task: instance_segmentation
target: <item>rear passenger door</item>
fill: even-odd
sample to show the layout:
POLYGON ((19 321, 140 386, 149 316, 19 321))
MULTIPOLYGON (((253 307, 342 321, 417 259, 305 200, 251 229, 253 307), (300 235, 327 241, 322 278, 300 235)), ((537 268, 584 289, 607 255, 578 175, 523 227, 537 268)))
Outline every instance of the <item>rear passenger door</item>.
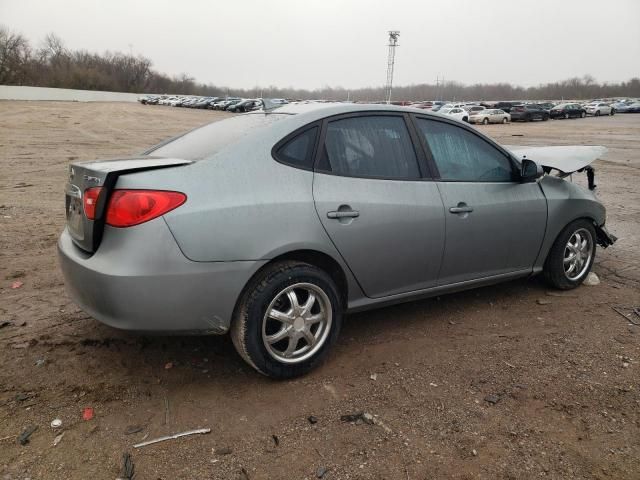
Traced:
POLYGON ((505 153, 470 129, 435 119, 416 118, 416 125, 424 146, 438 176, 437 181, 445 209, 446 229, 446 242, 438 284, 444 285, 517 272, 531 271, 540 248, 545 230, 547 214, 546 200, 537 183, 520 183, 518 174, 512 161, 505 153))
POLYGON ((435 286, 444 247, 444 215, 442 202, 436 184, 425 177, 423 151, 415 149, 416 135, 410 128, 410 120, 407 114, 367 113, 328 118, 324 122, 316 161, 313 185, 313 195, 318 216, 330 238, 368 297, 381 297, 435 286))

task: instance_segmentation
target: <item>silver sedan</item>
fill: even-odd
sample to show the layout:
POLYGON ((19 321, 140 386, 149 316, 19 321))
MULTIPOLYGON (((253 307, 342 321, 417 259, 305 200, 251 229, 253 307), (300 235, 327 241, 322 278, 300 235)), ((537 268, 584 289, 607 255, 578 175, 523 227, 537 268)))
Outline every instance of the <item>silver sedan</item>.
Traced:
POLYGON ((485 110, 477 111, 473 112, 469 118, 469 123, 477 124, 502 123, 508 123, 512 120, 510 114, 499 109, 487 109, 485 110))
POLYGON ((581 285, 593 263, 597 244, 606 247, 616 239, 605 231, 605 209, 591 191, 562 179, 574 170, 590 169, 583 153, 534 150, 510 151, 462 122, 421 110, 390 106, 309 104, 293 105, 233 117, 198 128, 133 158, 71 164, 66 189, 67 226, 58 242, 64 281, 73 300, 93 317, 116 328, 147 332, 230 334, 239 354, 260 373, 281 379, 301 375, 320 363, 336 340, 345 313, 432 296, 542 273, 550 284, 563 290, 581 285), (544 166, 532 160, 545 159, 544 166))

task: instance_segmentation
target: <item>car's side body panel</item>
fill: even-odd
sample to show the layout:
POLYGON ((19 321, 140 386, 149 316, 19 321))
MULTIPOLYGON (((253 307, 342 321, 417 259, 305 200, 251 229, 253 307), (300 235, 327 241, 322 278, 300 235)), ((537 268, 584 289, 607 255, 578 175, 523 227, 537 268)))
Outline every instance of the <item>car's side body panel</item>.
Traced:
POLYGON ((93 317, 108 325, 122 329, 140 331, 193 333, 222 333, 227 332, 237 298, 247 281, 267 261, 233 262, 191 262, 181 253, 164 220, 158 219, 127 229, 107 227, 100 248, 91 256, 75 245, 67 230, 61 236, 58 245, 59 257, 67 289, 74 302, 93 317))
POLYGON ((433 182, 358 178, 316 173, 314 181, 314 195, 318 216, 332 240, 368 296, 375 298, 435 286, 444 247, 444 218, 442 202, 436 186, 433 182), (356 218, 329 218, 328 213, 348 209, 359 213, 356 218))
POLYGON ((582 218, 590 219, 598 226, 604 225, 606 218, 605 209, 592 192, 577 185, 554 176, 546 175, 538 182, 547 200, 548 216, 547 227, 540 251, 534 265, 534 272, 541 272, 549 251, 553 243, 559 234, 568 224, 577 219, 582 218))
POLYGON ((439 286, 524 270, 531 269, 541 246, 547 219, 546 201, 537 183, 485 183, 463 182, 437 182, 444 201, 446 216, 446 246, 438 282, 439 286), (448 210, 462 204, 473 209, 471 213, 452 213, 448 210))

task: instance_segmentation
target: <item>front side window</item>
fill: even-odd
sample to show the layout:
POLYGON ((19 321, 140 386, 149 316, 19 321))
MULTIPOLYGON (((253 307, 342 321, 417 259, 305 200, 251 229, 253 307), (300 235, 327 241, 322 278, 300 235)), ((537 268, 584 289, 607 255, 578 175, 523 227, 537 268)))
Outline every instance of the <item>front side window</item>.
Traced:
POLYGON ((347 118, 328 122, 323 153, 319 168, 338 174, 348 176, 396 179, 419 179, 420 175, 415 151, 404 118, 397 116, 376 116, 372 115, 347 118))
POLYGON ((509 182, 514 180, 511 162, 505 155, 487 142, 463 128, 446 123, 423 119, 417 119, 418 130, 425 140, 432 154, 442 180, 455 181, 482 182, 509 182))

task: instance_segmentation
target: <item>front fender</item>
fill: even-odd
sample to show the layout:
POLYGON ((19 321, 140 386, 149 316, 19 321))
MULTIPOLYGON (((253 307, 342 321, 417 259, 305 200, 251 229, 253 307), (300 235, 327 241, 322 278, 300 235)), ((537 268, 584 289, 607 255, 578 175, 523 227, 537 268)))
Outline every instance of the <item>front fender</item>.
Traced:
POLYGON ((534 265, 534 272, 541 271, 549 251, 555 240, 563 229, 574 220, 581 218, 586 218, 592 221, 597 228, 605 224, 606 212, 605 208, 592 192, 566 180, 554 176, 546 175, 538 182, 547 200, 547 226, 541 249, 534 265))

